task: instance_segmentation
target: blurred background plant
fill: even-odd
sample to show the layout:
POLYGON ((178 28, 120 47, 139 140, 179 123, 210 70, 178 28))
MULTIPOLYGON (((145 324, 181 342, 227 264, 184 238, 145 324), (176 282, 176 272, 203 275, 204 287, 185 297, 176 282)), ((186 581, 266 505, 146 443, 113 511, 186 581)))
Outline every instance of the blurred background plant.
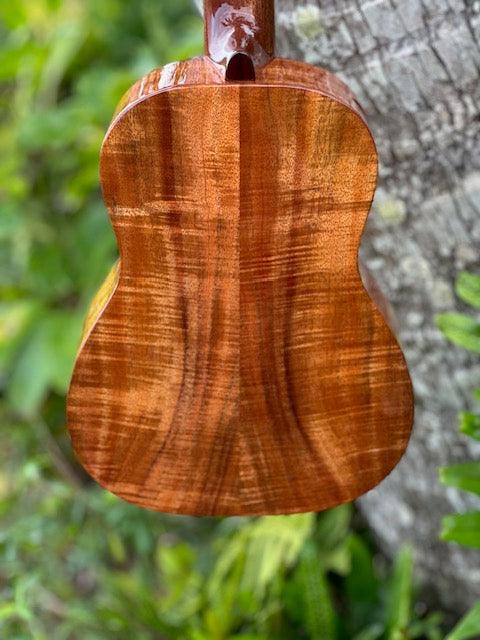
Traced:
MULTIPOLYGON (((446 337, 456 344, 472 352, 480 353, 480 323, 478 319, 470 314, 464 313, 451 312, 437 315, 437 324, 446 337)), ((473 511, 461 514, 454 514, 444 517, 442 535, 444 540, 456 542, 467 546, 480 547, 480 511, 473 511)), ((474 461, 443 467, 440 471, 440 479, 446 485, 480 495, 480 461, 474 461)), ((480 276, 463 271, 458 277, 456 283, 456 293, 461 300, 474 310, 480 310, 480 276)), ((469 412, 460 414, 460 431, 474 440, 480 441, 480 414, 469 412)), ((480 390, 476 390, 473 395, 476 400, 480 400, 480 390)))
MULTIPOLYGON (((480 353, 480 321, 469 313, 448 312, 437 315, 437 325, 450 341, 472 352, 480 353)), ((480 548, 480 510, 448 515, 443 518, 441 537, 446 541, 473 547, 480 548)), ((480 461, 472 461, 447 466, 440 469, 440 481, 447 486, 467 491, 480 496, 480 461)), ((457 278, 455 288, 458 297, 474 311, 480 310, 480 276, 463 271, 457 278)), ((478 637, 480 633, 480 601, 465 617, 450 636, 450 640, 467 637, 478 637)), ((462 433, 476 441, 480 441, 480 413, 465 412, 459 415, 459 426, 462 433)), ((476 400, 480 400, 480 390, 476 390, 473 395, 476 400)))
MULTIPOLYGON (((325 513, 272 518, 194 519, 151 513, 125 503, 92 484, 72 457, 65 429, 65 396, 84 316, 89 302, 116 258, 116 242, 100 196, 97 155, 114 108, 124 91, 142 75, 168 61, 190 57, 202 51, 203 27, 189 0, 172 2, 104 0, 14 0, 0 4, 0 208, 0 413, 2 421, 2 446, 0 450, 0 637, 10 640, 184 639, 189 640, 335 640, 391 640, 444 637, 439 614, 429 613, 412 584, 412 556, 408 548, 401 550, 392 568, 375 552, 369 536, 351 505, 325 513)), ((453 640, 475 636, 468 630, 453 640)))

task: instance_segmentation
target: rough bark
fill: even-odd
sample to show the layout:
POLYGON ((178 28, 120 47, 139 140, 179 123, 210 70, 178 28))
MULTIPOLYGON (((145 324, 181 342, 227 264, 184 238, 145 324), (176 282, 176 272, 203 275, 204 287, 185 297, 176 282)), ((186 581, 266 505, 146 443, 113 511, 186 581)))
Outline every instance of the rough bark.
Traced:
POLYGON ((456 413, 470 404, 470 391, 480 386, 479 360, 448 344, 435 327, 434 314, 460 306, 454 295, 453 282, 460 269, 480 270, 480 1, 472 0, 277 0, 277 55, 301 59, 333 71, 349 84, 366 110, 380 155, 380 180, 372 214, 364 235, 361 254, 396 311, 399 335, 412 375, 416 396, 416 426, 407 454, 392 475, 359 503, 383 550, 393 557, 402 543, 410 542, 416 552, 420 578, 433 590, 442 606, 461 613, 480 595, 480 553, 437 540, 442 515, 479 506, 479 502, 467 494, 442 487, 438 481, 438 466, 477 457, 480 451, 458 433, 456 413))

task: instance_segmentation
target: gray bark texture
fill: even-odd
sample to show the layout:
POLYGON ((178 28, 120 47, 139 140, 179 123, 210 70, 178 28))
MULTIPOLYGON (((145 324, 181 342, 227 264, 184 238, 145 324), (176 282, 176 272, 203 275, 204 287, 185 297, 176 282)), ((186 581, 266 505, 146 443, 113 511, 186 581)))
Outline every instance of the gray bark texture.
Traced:
POLYGON ((403 543, 410 543, 415 551, 419 578, 441 606, 459 614, 480 597, 480 552, 438 541, 441 516, 480 507, 479 501, 467 494, 440 486, 437 469, 442 465, 478 458, 480 450, 457 431, 457 413, 470 407, 470 392, 480 385, 480 360, 447 343, 435 327, 435 313, 461 307, 454 294, 453 281, 460 270, 480 271, 480 0, 277 0, 277 56, 300 59, 333 71, 352 88, 366 111, 379 152, 380 178, 375 203, 362 241, 361 256, 394 308, 397 317, 398 335, 408 362, 416 395, 415 429, 407 453, 398 467, 382 484, 358 502, 383 551, 393 558, 403 543))

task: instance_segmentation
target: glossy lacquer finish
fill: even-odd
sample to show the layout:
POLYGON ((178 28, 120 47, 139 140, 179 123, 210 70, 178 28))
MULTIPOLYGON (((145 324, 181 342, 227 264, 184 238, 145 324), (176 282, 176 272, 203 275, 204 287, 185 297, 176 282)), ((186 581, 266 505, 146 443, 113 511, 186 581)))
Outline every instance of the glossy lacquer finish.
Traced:
POLYGON ((205 36, 205 52, 214 62, 226 65, 234 54, 241 52, 249 55, 255 66, 261 66, 267 63, 274 55, 275 38, 274 17, 274 5, 273 0, 251 0, 247 2, 243 0, 206 0, 204 4, 205 36))
MULTIPOLYGON (((375 147, 359 107, 350 91, 329 73, 298 62, 275 59, 254 67, 256 81, 226 82, 230 57, 216 62, 207 56, 157 70, 135 85, 125 97, 104 142, 101 157, 101 178, 106 205, 119 242, 120 260, 96 298, 86 324, 68 398, 68 417, 73 446, 83 464, 98 482, 121 497, 153 510, 200 515, 271 514, 319 510, 351 500, 377 484, 396 465, 406 446, 412 423, 411 385, 403 356, 386 322, 366 292, 358 272, 358 247, 375 188, 378 162, 375 147)), ((244 2, 252 11, 264 4, 244 2)), ((219 9, 213 1, 205 8, 219 9)))

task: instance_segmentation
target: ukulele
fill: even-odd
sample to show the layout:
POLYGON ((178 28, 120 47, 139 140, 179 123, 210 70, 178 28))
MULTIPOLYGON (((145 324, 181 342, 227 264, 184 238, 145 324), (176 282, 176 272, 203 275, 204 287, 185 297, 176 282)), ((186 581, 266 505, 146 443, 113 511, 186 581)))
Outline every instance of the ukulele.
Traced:
POLYGON ((404 453, 411 430, 413 406, 411 385, 404 358, 389 326, 361 282, 357 251, 376 186, 377 153, 361 107, 345 84, 325 70, 299 62, 274 57, 274 0, 205 0, 205 55, 153 71, 133 86, 122 100, 102 146, 100 168, 104 198, 118 242, 120 259, 95 299, 86 322, 68 396, 68 424, 75 453, 96 482, 126 500, 158 511, 206 516, 272 514, 319 511, 353 499, 375 486, 391 471, 404 453))

